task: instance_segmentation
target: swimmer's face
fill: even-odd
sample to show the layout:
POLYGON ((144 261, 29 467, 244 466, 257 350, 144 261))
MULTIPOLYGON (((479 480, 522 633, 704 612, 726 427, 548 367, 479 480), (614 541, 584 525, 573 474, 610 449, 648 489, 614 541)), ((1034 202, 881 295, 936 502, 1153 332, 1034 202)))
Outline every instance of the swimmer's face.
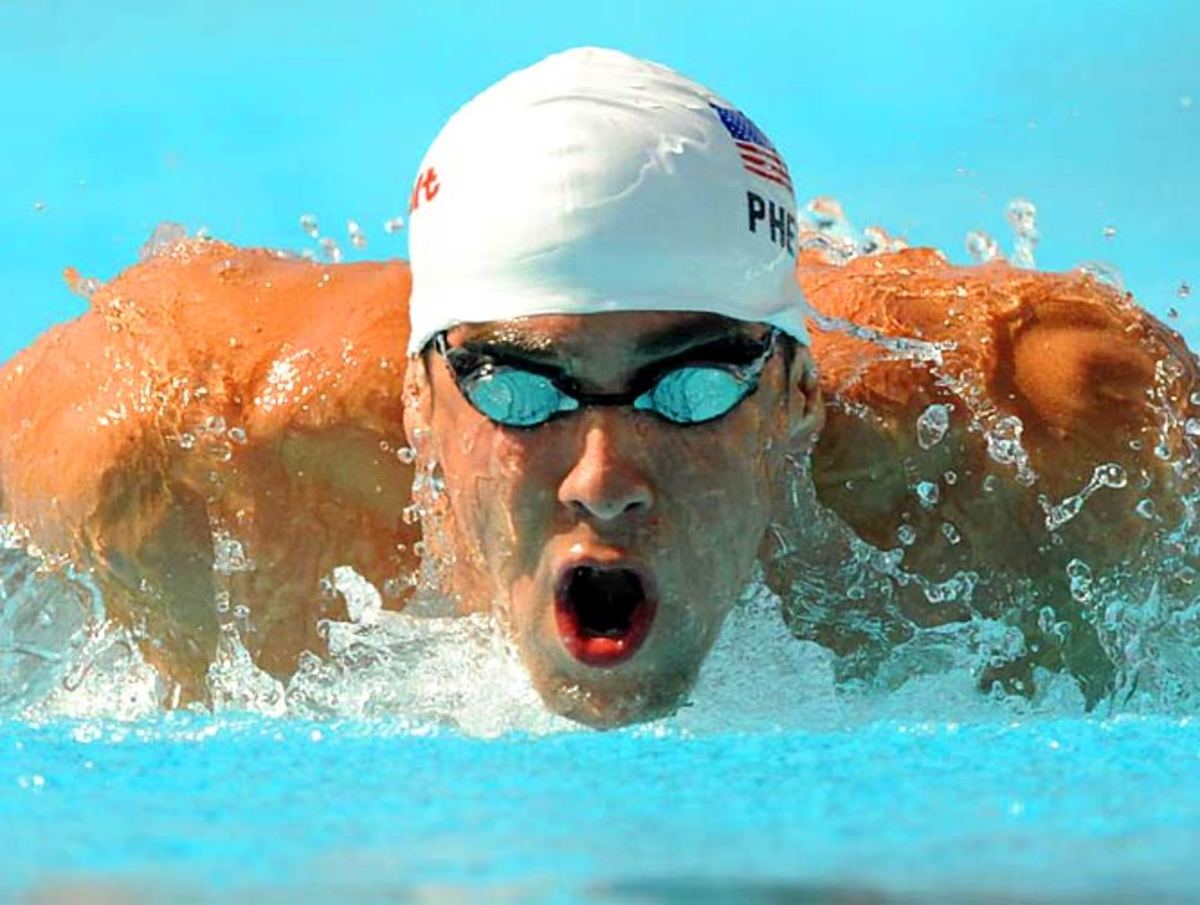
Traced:
MULTIPOLYGON (((440 464, 449 512, 444 526, 454 553, 453 581, 466 609, 497 609, 538 690, 551 709, 588 724, 609 726, 668 714, 685 699, 726 615, 750 576, 777 497, 785 456, 806 454, 823 415, 808 350, 783 340, 768 346, 769 328, 710 315, 654 312, 535 317, 454 328, 446 334, 443 352, 427 351, 423 366, 413 365, 405 427, 422 456, 440 464), (718 364, 741 375, 761 364, 757 388, 721 417, 694 425, 676 425, 632 405, 584 405, 535 427, 512 427, 495 422, 473 405, 463 392, 488 364, 537 372, 579 392, 601 397, 639 392, 668 368, 718 364)), ((706 374, 723 386, 724 375, 706 374)))

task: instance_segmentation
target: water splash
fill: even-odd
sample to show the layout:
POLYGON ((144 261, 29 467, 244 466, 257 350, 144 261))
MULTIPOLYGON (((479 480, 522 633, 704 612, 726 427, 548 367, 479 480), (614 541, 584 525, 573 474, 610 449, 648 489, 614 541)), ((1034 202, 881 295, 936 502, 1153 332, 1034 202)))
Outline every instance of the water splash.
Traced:
POLYGON ((1006 218, 1014 234, 1014 243, 1012 261, 1015 266, 1026 268, 1036 267, 1034 250, 1039 237, 1036 224, 1036 207, 1029 199, 1017 198, 1010 202, 1006 210, 1006 218))
POLYGON ((138 260, 144 262, 154 257, 168 253, 188 239, 188 230, 184 225, 172 222, 162 222, 156 226, 147 240, 142 246, 139 252, 138 260))
POLYGON ((985 264, 995 260, 1004 260, 1003 256, 1000 251, 998 243, 991 235, 981 230, 975 230, 967 233, 965 239, 966 250, 975 264, 985 264))

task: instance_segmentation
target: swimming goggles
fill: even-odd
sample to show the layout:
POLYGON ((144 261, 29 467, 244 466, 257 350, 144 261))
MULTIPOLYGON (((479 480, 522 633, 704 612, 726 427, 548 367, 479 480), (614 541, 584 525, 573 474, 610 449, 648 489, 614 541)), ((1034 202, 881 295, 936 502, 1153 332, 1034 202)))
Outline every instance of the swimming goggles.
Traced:
POLYGON ((557 368, 507 355, 501 350, 478 351, 464 347, 447 347, 445 330, 434 337, 434 348, 447 362, 461 393, 476 410, 497 424, 519 428, 532 428, 587 406, 632 406, 635 410, 647 412, 675 425, 699 425, 726 415, 756 390, 762 373, 776 346, 778 330, 773 327, 762 339, 735 335, 670 357, 638 372, 627 392, 612 394, 583 393, 577 381, 557 368))

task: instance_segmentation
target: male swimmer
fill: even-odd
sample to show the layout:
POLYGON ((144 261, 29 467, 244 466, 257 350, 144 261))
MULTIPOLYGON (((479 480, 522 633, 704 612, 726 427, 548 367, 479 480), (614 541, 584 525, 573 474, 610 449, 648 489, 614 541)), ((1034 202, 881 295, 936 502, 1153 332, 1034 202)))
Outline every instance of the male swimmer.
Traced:
MULTIPOLYGON (((789 601, 804 571, 835 564, 812 531, 819 503, 792 480, 810 452, 817 498, 880 549, 905 548, 904 566, 929 583, 968 566, 1054 582, 1066 554, 1115 559, 1134 556, 1150 527, 1132 511, 1147 496, 1168 512, 1181 476, 1149 450, 1177 438, 1195 377, 1194 360, 1174 335, 1114 292, 1082 276, 1033 274, 1006 267, 955 268, 926 251, 867 257, 838 268, 801 252, 791 175, 766 136, 728 100, 666 68, 610 50, 583 48, 554 55, 493 85, 453 115, 424 157, 410 200, 411 275, 405 263, 323 265, 214 242, 184 242, 122 274, 94 295, 88 314, 51 332, 7 365, 0 379, 0 486, 4 511, 45 550, 92 569, 111 616, 136 629, 147 657, 180 689, 179 700, 201 699, 222 630, 236 629, 259 667, 286 677, 302 651, 322 649, 316 621, 340 613, 321 580, 347 565, 382 589, 389 608, 405 606, 423 543, 459 612, 496 612, 548 707, 601 727, 664 715, 683 702, 730 608, 760 562, 770 585, 789 601), (835 330, 807 335, 804 294, 814 310, 938 348, 942 361, 914 358, 835 330), (1122 465, 1130 487, 1111 479, 1083 517, 1051 533, 1044 499, 1082 489, 1100 462, 1122 465), (916 433, 915 420, 933 404, 946 407, 936 442, 916 433), (1025 434, 999 452, 994 446, 1006 413, 1020 417, 1025 434), (944 508, 927 512, 912 491, 918 480, 935 482, 944 508)), ((794 628, 842 652, 857 643, 836 622, 788 610, 794 628)), ((963 617, 924 596, 906 614, 922 625, 963 617)))

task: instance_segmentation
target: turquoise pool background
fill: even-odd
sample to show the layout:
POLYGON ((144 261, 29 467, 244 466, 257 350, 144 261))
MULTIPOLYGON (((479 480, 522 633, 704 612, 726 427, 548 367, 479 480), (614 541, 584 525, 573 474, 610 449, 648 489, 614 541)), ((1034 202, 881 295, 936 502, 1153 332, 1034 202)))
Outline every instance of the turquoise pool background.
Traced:
POLYGON ((1184 0, 1136 2, 802 2, 779 6, 726 2, 486 3, 312 2, 0 0, 0 82, 4 87, 0 158, 0 360, 82 307, 58 277, 68 263, 87 275, 109 277, 132 261, 156 222, 171 219, 240 243, 300 249, 313 246, 296 222, 309 211, 352 258, 405 255, 405 237, 382 232, 382 221, 402 213, 418 161, 447 115, 501 75, 569 46, 598 43, 656 59, 704 81, 737 103, 765 129, 790 162, 799 198, 833 194, 859 226, 875 222, 964 261, 963 235, 983 227, 1008 244, 1003 206, 1016 195, 1034 200, 1040 211, 1039 265, 1058 269, 1097 259, 1112 263, 1144 304, 1160 315, 1176 304, 1185 335, 1200 337, 1200 319, 1175 296, 1180 283, 1200 284, 1196 252, 1200 206, 1200 4, 1184 0), (346 219, 358 219, 370 242, 362 252, 349 247, 346 219))

